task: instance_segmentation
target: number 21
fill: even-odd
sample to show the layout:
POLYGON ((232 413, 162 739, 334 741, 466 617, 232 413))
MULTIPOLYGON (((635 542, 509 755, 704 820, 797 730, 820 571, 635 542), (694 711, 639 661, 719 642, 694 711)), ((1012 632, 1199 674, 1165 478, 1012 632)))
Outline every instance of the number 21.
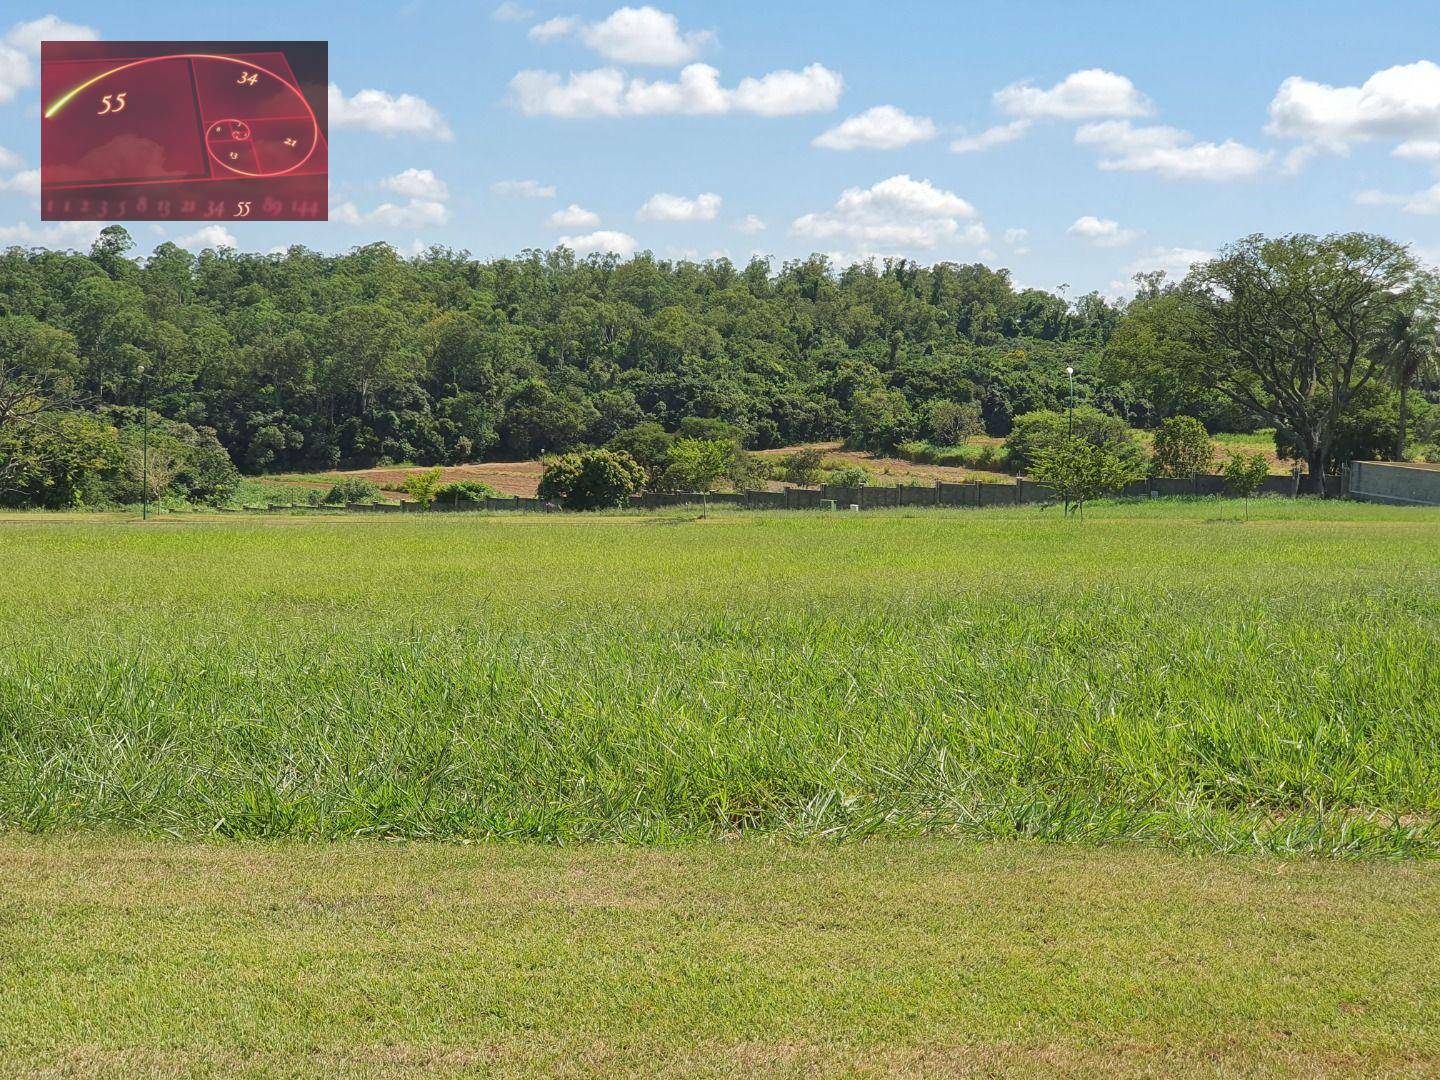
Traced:
POLYGON ((104 115, 111 112, 118 113, 124 110, 126 103, 126 96, 127 92, 121 92, 113 96, 114 100, 112 102, 112 95, 106 95, 102 98, 105 108, 97 112, 97 115, 104 115))

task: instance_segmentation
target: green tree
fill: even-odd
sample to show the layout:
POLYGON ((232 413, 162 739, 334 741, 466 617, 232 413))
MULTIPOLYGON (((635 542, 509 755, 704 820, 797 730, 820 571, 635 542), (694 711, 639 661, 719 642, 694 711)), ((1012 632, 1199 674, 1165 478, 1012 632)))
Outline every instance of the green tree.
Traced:
POLYGON ((817 484, 821 480, 824 452, 816 448, 801 448, 779 458, 780 477, 784 483, 805 486, 817 484))
POLYGON ((857 448, 887 453, 893 451, 898 444, 914 437, 918 427, 913 410, 903 394, 896 390, 880 389, 856 394, 851 403, 851 424, 848 444, 857 448))
POLYGON ((926 432, 930 440, 941 445, 952 446, 962 445, 971 438, 984 433, 981 407, 978 401, 961 402, 946 400, 935 400, 930 403, 926 411, 926 432))
POLYGON ((1440 283, 1431 275, 1424 278, 1423 301, 1413 308, 1401 307, 1393 313, 1386 328, 1384 346, 1390 377, 1398 393, 1397 431, 1394 454, 1397 461, 1406 461, 1409 392, 1418 380, 1425 377, 1432 379, 1440 377, 1440 283))
POLYGON ((1269 463, 1263 454, 1239 452, 1232 455, 1222 466, 1222 472, 1227 490, 1243 498, 1246 519, 1248 520, 1248 501, 1259 489, 1269 474, 1269 463))
POLYGON ((539 496, 548 501, 557 501, 568 510, 592 510, 623 506, 630 495, 642 490, 645 480, 645 470, 627 454, 621 451, 598 449, 556 456, 545 461, 539 488, 539 496))
POLYGON ((412 472, 405 479, 404 486, 407 493, 421 507, 428 508, 434 501, 441 484, 442 470, 437 468, 422 471, 412 472))
POLYGON ((1214 445, 1208 432, 1200 421, 1190 416, 1174 416, 1161 422, 1154 434, 1152 460, 1154 475, 1161 477, 1188 477, 1209 471, 1214 462, 1214 445))
POLYGON ((1124 420, 1090 406, 1080 406, 1073 410, 1073 415, 1052 410, 1037 410, 1016 417, 1005 444, 1008 460, 1018 470, 1023 472, 1034 467, 1044 452, 1061 444, 1072 436, 1091 445, 1108 450, 1134 468, 1143 469, 1147 463, 1143 449, 1124 420))
POLYGON ((1080 436, 1068 436, 1039 452, 1032 474, 1034 479, 1048 486, 1065 502, 1068 510, 1082 511, 1085 503, 1120 490, 1128 483, 1143 476, 1143 467, 1134 461, 1104 446, 1097 445, 1080 436))
POLYGON ((718 482, 734 467, 737 451, 734 443, 726 440, 679 438, 674 441, 668 453, 666 464, 660 479, 661 489, 672 491, 710 492, 716 489, 718 482))
POLYGON ((1246 237, 1190 271, 1183 283, 1132 303, 1110 343, 1109 352, 1127 372, 1142 375, 1159 367, 1186 378, 1192 385, 1211 389, 1258 416, 1265 417, 1298 446, 1309 469, 1308 490, 1322 494, 1324 475, 1340 420, 1357 395, 1386 371, 1390 353, 1387 344, 1398 314, 1417 310, 1429 302, 1431 287, 1406 247, 1376 235, 1352 233, 1332 236, 1246 237))

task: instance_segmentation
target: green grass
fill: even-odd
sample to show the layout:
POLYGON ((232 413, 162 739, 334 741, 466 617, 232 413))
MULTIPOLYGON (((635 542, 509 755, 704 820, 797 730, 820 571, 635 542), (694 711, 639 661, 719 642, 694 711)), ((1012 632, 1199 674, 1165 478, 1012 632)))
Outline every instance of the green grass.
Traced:
POLYGON ((0 1069, 5 1075, 130 1076, 688 1075, 715 1076, 985 1075, 1072 1076, 1434 1075, 1440 1068, 1440 990, 1432 966, 1440 950, 1440 866, 1375 862, 1188 858, 1158 851, 933 840, 799 845, 758 841, 696 844, 673 850, 594 845, 182 845, 107 838, 0 838, 0 1069))
POLYGON ((1139 842, 1205 850, 1428 856, 1440 848, 1440 514, 1412 510, 1260 500, 1248 525, 1228 501, 1094 506, 1080 524, 1049 510, 493 518, 421 520, 167 519, 144 526, 30 517, 0 528, 0 825, 39 832, 95 828, 174 836, 479 838, 667 843, 746 833, 857 838, 925 834, 1139 842))

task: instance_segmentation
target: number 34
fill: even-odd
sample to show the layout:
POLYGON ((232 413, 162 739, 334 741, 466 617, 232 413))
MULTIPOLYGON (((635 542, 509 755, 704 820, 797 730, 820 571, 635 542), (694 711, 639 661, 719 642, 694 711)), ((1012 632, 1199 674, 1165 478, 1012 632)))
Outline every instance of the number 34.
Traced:
POLYGON ((104 115, 111 112, 116 113, 123 111, 126 105, 126 92, 122 92, 115 95, 106 95, 102 98, 105 107, 97 112, 97 115, 104 115))

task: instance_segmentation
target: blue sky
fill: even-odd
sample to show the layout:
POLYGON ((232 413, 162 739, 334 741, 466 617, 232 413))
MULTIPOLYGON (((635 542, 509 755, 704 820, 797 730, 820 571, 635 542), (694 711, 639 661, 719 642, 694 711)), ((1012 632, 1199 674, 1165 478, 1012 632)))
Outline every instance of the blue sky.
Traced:
POLYGON ((1137 269, 1172 270, 1248 232, 1372 230, 1412 243, 1431 262, 1440 263, 1440 8, 1423 3, 724 3, 595 4, 545 0, 353 0, 345 5, 257 0, 234 4, 81 2, 8 11, 0 31, 0 243, 87 244, 94 227, 40 224, 32 171, 39 162, 33 43, 38 37, 86 35, 114 39, 328 39, 330 43, 332 220, 326 224, 133 225, 142 248, 170 238, 192 247, 219 242, 261 252, 296 241, 330 252, 382 238, 407 253, 436 242, 484 257, 557 244, 697 259, 721 253, 742 264, 756 251, 784 260, 820 250, 841 259, 893 255, 1005 265, 1022 285, 1122 292, 1137 269))

